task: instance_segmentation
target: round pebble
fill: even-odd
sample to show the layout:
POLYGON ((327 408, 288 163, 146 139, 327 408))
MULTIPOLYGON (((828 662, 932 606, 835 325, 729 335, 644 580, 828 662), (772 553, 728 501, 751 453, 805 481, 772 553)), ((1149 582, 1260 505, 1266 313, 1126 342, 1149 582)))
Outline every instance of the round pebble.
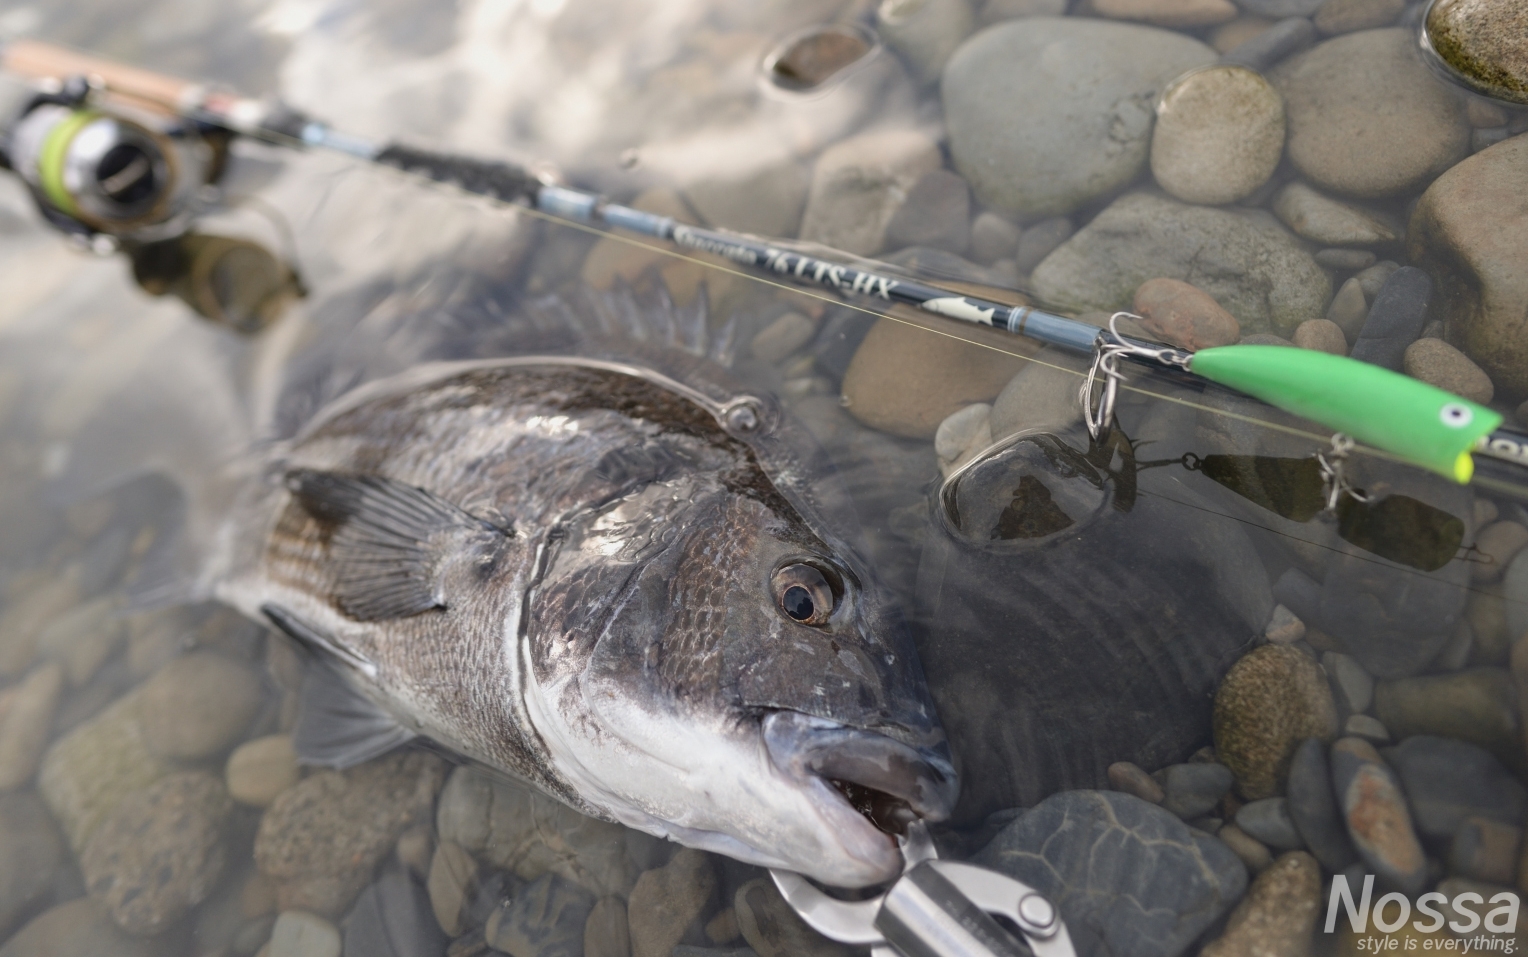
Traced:
POLYGON ((1411 31, 1392 28, 1357 32, 1330 39, 1278 67, 1271 78, 1284 97, 1288 123, 1288 155, 1296 167, 1314 184, 1341 194, 1359 197, 1383 197, 1419 188, 1467 154, 1470 130, 1456 96, 1429 71, 1411 49, 1415 41, 1411 31))
POLYGON ((970 253, 973 260, 981 264, 989 264, 1001 259, 1013 258, 1018 250, 1021 234, 1019 227, 1003 217, 989 211, 984 211, 975 218, 971 226, 970 253))
POLYGON ((271 735, 246 742, 231 753, 226 768, 226 780, 229 793, 235 800, 257 807, 266 807, 282 792, 297 783, 300 773, 291 737, 287 735, 271 735))
POLYGON ((1361 280, 1357 277, 1350 277, 1338 290, 1327 310, 1326 318, 1334 324, 1344 336, 1344 355, 1347 350, 1347 343, 1359 335, 1367 318, 1368 310, 1368 303, 1361 280))
POLYGON ((1224 825, 1214 835, 1229 847, 1251 872, 1258 873, 1268 867, 1272 860, 1272 855, 1268 848, 1235 825, 1224 825))
POLYGON ((1406 374, 1475 402, 1487 405, 1494 396, 1494 385, 1484 371, 1462 352, 1440 339, 1421 337, 1406 347, 1403 357, 1403 369, 1406 374))
POLYGON ((1316 242, 1331 245, 1360 245, 1394 241, 1399 238, 1400 231, 1373 213, 1324 196, 1304 183, 1296 181, 1283 188, 1275 198, 1272 208, 1276 215, 1298 235, 1316 242))
POLYGON ((1229 0, 1091 0, 1091 11, 1100 16, 1116 19, 1138 21, 1163 27, 1186 29, 1221 24, 1237 18, 1238 8, 1229 0))
POLYGON ((1341 739, 1333 745, 1331 754, 1333 783, 1340 800, 1350 836, 1363 862, 1380 878, 1411 894, 1420 893, 1427 876, 1426 859, 1412 824, 1411 816, 1398 780, 1369 742, 1350 737, 1341 739))
POLYGON ((1388 26, 1396 21, 1405 8, 1405 0, 1326 0, 1312 19, 1314 25, 1319 32, 1326 35, 1333 35, 1388 26))
POLYGON ((1235 343, 1240 339, 1240 328, 1235 318, 1218 304, 1209 294, 1186 282, 1168 278, 1155 278, 1142 283, 1133 296, 1133 311, 1141 317, 1141 326, 1148 333, 1181 348, 1196 350, 1235 343))
POLYGON ((1166 795, 1162 785, 1138 766, 1130 762, 1116 762, 1107 768, 1107 776, 1111 787, 1119 791, 1133 795, 1154 804, 1161 804, 1166 795))
POLYGON ((454 842, 444 841, 436 849, 429 872, 427 884, 431 906, 441 929, 452 938, 458 936, 465 931, 466 910, 470 892, 477 879, 477 864, 469 853, 454 842))
POLYGON ((1280 856, 1262 871, 1231 915, 1221 937, 1203 948, 1200 957, 1291 957, 1309 953, 1321 906, 1322 875, 1319 864, 1310 854, 1297 851, 1280 856))
POLYGON ((1151 144, 1150 166, 1157 183, 1170 194, 1187 202, 1207 204, 1232 203, 1249 195, 1265 183, 1277 167, 1282 154, 1285 129, 1283 99, 1259 73, 1237 66, 1214 66, 1190 72, 1171 84, 1157 103, 1157 121, 1151 144))
POLYGON ((280 913, 273 926, 268 946, 268 957, 340 957, 342 944, 340 933, 335 926, 317 915, 301 911, 290 910, 280 913))
POLYGON ((816 323, 810 318, 796 311, 789 311, 778 317, 755 336, 750 345, 750 350, 754 358, 773 364, 778 363, 794 353, 812 339, 816 331, 816 323))
POLYGON ((1427 36, 1441 60, 1469 85, 1483 94, 1511 102, 1528 104, 1528 6, 1508 0, 1441 0, 1429 10, 1426 23, 1427 36))
POLYGON ((1310 319, 1298 326, 1292 336, 1293 343, 1299 347, 1343 356, 1347 355, 1348 349, 1347 341, 1342 329, 1338 324, 1328 319, 1310 319))
POLYGON ((1484 561, 1472 565, 1472 577, 1478 581, 1494 581, 1499 580, 1510 562, 1528 543, 1528 527, 1513 521, 1500 521, 1487 526, 1477 534, 1475 546, 1484 561))
POLYGON ((250 725, 263 699, 260 677, 248 668, 223 656, 205 652, 193 652, 169 662, 144 684, 141 693, 141 717, 145 738, 150 747, 166 757, 192 760, 209 757, 231 746, 250 725))
POLYGON ((883 40, 900 55, 915 80, 921 84, 931 84, 937 80, 945 64, 958 45, 974 29, 975 17, 969 0, 882 0, 876 13, 877 31, 883 40))
POLYGON ((1217 757, 1235 773, 1240 794, 1251 801, 1280 793, 1297 745, 1311 736, 1331 741, 1337 730, 1337 714, 1327 682, 1316 662, 1297 648, 1266 644, 1251 651, 1230 669, 1215 696, 1213 722, 1217 757))

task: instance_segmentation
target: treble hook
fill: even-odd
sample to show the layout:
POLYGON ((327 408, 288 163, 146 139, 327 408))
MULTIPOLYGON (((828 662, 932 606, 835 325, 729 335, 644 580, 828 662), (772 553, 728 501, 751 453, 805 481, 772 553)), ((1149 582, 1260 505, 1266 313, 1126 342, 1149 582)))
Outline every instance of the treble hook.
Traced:
POLYGON ((1117 329, 1118 320, 1125 318, 1142 322, 1142 316, 1120 310, 1110 317, 1108 331, 1101 331, 1095 341, 1093 362, 1079 392, 1079 400, 1083 408, 1085 422, 1091 437, 1096 440, 1107 431, 1113 422, 1119 383, 1125 378, 1119 368, 1120 359, 1127 357, 1150 359, 1168 366, 1188 367, 1190 354, 1172 347, 1152 347, 1125 338, 1117 329), (1093 406, 1093 388, 1100 374, 1105 378, 1097 406, 1093 406))
POLYGON ((1335 513, 1343 495, 1347 495, 1359 502, 1368 502, 1370 497, 1352 485, 1345 475, 1345 464, 1348 456, 1356 444, 1352 437, 1340 432, 1332 434, 1330 450, 1315 453, 1326 495, 1326 505, 1324 511, 1331 514, 1335 513))

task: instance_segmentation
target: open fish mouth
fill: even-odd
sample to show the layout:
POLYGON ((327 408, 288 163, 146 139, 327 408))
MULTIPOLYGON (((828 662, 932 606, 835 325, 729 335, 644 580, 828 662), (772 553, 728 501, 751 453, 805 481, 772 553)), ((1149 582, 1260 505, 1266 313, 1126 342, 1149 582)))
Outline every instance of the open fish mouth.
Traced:
POLYGON ((958 784, 950 758, 936 750, 915 748, 880 733, 847 727, 838 723, 792 711, 774 711, 763 720, 763 737, 771 760, 784 774, 808 787, 827 801, 839 805, 824 810, 847 826, 857 816, 890 841, 916 819, 937 822, 948 818, 957 797, 958 784), (847 808, 853 815, 840 813, 847 808))

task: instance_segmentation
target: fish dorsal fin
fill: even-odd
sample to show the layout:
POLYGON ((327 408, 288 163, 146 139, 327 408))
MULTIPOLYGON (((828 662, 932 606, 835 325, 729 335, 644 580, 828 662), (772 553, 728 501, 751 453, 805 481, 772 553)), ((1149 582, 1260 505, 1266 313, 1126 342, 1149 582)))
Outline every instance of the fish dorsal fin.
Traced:
POLYGON ((260 609, 272 623, 308 649, 320 654, 309 662, 301 687, 299 717, 292 741, 302 763, 344 769, 377 757, 413 739, 417 735, 401 726, 394 717, 355 690, 339 673, 332 661, 342 661, 363 671, 371 670, 370 663, 354 655, 323 630, 281 606, 267 603, 260 609))
POLYGON ((514 532, 477 518, 425 490, 382 477, 298 469, 287 473, 287 487, 311 517, 330 527, 329 556, 334 566, 334 601, 345 614, 359 622, 404 617, 447 606, 441 580, 443 568, 449 561, 490 559, 514 532))

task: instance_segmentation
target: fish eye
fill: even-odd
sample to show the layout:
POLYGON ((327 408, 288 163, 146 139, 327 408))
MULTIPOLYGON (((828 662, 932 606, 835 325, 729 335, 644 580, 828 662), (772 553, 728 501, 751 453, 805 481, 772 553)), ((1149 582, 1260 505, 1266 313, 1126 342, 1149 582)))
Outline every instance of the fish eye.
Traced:
POLYGON ((1446 403, 1440 411, 1440 420, 1444 425, 1454 428, 1461 428, 1466 426, 1473 420, 1473 412, 1467 407, 1458 403, 1446 403))
POLYGON ((798 562, 781 566, 772 577, 772 588, 777 606, 786 617, 799 623, 816 626, 826 624, 835 609, 841 588, 836 589, 825 571, 816 565, 798 562))

